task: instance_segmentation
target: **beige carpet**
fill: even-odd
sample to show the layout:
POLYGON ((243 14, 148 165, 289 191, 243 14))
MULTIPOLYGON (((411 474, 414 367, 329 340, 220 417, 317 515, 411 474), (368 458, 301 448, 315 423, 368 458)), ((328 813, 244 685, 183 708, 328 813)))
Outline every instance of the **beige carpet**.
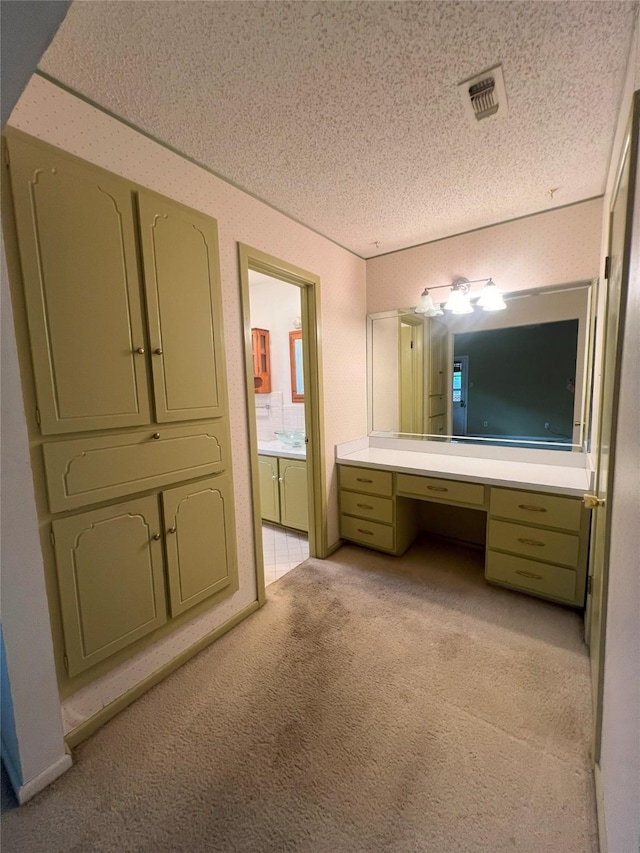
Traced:
POLYGON ((423 541, 399 561, 347 546, 327 561, 309 560, 270 587, 267 605, 120 715, 77 750, 73 768, 27 806, 6 812, 3 821, 3 853, 87 853, 94 850, 117 853, 298 851, 302 853, 407 853, 411 851, 490 853, 590 853, 597 850, 594 798, 587 752, 590 726, 588 660, 581 638, 581 620, 576 613, 483 583, 481 554, 423 541))

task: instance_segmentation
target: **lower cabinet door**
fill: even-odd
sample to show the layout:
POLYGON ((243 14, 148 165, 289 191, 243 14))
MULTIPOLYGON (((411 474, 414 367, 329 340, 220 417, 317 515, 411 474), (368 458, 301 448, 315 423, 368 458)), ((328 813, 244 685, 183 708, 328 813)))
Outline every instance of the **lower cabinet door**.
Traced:
POLYGON ((282 525, 308 532, 308 499, 306 465, 306 460, 299 460, 279 458, 280 505, 280 521, 282 525))
POLYGON ((278 457, 258 456, 261 515, 262 519, 278 523, 280 522, 280 504, 278 482, 278 457))
POLYGON ((232 484, 230 475, 225 474, 196 483, 167 490, 162 493, 165 525, 165 535, 171 616, 176 616, 203 600, 224 590, 231 592, 237 588, 237 573, 232 484))
POLYGON ((159 507, 157 496, 150 496, 53 522, 53 530, 68 673, 72 677, 103 660, 164 624, 167 620, 159 507))

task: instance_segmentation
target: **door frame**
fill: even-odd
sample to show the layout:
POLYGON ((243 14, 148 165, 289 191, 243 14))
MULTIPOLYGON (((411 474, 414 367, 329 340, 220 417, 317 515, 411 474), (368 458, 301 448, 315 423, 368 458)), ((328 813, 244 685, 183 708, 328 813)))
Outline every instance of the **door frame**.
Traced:
MULTIPOLYGON (((610 257, 611 231, 614 205, 625 165, 625 158, 629 157, 629 189, 625 217, 625 231, 619 299, 619 309, 612 374, 614 404, 611 419, 611 431, 605 505, 594 509, 595 513, 605 514, 604 551, 601 584, 592 583, 593 594, 599 597, 600 611, 599 630, 596 635, 592 618, 594 604, 592 594, 588 594, 585 617, 586 625, 586 638, 592 657, 597 643, 599 653, 594 692, 592 759, 598 773, 601 751, 603 713, 609 569, 613 490, 616 461, 616 440, 623 343, 625 325, 629 279, 639 137, 640 111, 640 90, 634 96, 611 197, 608 220, 607 253, 610 257)), ((593 451, 597 462, 594 474, 594 493, 601 498, 599 462, 602 439, 602 417, 599 411, 597 434, 597 446, 593 451)), ((604 378, 606 349, 606 320, 610 307, 608 280, 605 295, 605 315, 601 324, 603 328, 600 369, 601 383, 604 378)), ((596 552, 595 539, 599 532, 597 518, 593 518, 590 545, 589 579, 593 578, 594 572, 593 556, 596 552)), ((603 404, 600 393, 599 407, 603 404)))
POLYGON ((258 602, 262 606, 266 601, 260 505, 257 428, 255 416, 255 400, 251 332, 249 282, 249 269, 300 287, 303 339, 304 408, 305 412, 309 513, 309 556, 323 558, 328 555, 326 481, 324 458, 323 394, 320 330, 320 278, 315 274, 245 244, 238 242, 242 312, 245 346, 246 395, 254 524, 254 543, 258 602))

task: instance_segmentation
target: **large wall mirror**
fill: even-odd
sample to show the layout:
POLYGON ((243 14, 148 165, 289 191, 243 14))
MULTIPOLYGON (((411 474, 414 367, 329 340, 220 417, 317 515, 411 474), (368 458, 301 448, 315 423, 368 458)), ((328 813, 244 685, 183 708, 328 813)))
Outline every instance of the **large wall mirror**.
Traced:
POLYGON ((594 326, 595 282, 582 282, 504 295, 507 309, 489 313, 477 308, 472 314, 425 317, 408 308, 368 315, 368 386, 370 434, 408 438, 425 437, 446 441, 490 443, 581 452, 589 445, 594 326))

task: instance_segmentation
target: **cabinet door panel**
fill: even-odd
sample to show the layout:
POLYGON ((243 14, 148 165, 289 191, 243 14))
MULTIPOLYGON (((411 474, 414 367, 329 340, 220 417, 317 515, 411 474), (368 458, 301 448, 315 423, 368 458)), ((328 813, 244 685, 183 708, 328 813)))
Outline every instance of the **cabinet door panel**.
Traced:
POLYGON ((280 520, 283 525, 308 532, 308 499, 306 465, 306 461, 280 458, 279 463, 280 485, 280 520))
POLYGON ((10 136, 11 177, 42 434, 102 429, 148 423, 150 419, 145 356, 136 351, 144 345, 141 309, 141 292, 136 254, 132 191, 127 183, 95 167, 67 158, 46 146, 10 136))
POLYGON ((53 522, 56 558, 68 670, 71 677, 101 661, 167 622, 163 573, 161 540, 152 538, 161 532, 157 497, 150 496, 145 498, 53 522))
POLYGON ((224 590, 229 594, 237 589, 237 571, 235 551, 235 530, 231 479, 227 474, 194 484, 165 491, 162 496, 164 512, 171 615, 175 616, 205 599, 224 590))
POLYGON ((259 456, 258 460, 259 474, 260 493, 261 515, 262 519, 279 523, 280 521, 280 505, 278 481, 278 459, 274 457, 259 456))
POLYGON ((217 225, 214 220, 159 196, 144 192, 139 192, 140 227, 149 323, 156 415, 158 422, 215 417, 223 414, 225 402, 223 363, 222 323, 218 263, 217 225))

